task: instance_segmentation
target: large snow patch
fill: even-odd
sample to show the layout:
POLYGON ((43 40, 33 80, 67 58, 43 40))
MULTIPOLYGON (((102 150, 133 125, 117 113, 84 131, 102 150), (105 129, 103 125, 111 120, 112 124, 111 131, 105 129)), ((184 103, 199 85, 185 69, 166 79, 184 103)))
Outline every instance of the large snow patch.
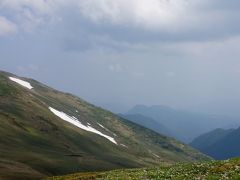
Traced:
POLYGON ((117 144, 117 143, 114 138, 110 137, 111 136, 106 135, 92 127, 88 125, 86 126, 81 123, 76 117, 67 115, 66 113, 59 111, 51 107, 49 107, 49 110, 57 116, 63 120, 68 122, 86 131, 92 132, 101 136, 107 139, 112 142, 112 143, 117 144))
POLYGON ((33 88, 30 83, 17 78, 11 77, 9 77, 10 80, 15 82, 21 85, 22 86, 23 86, 29 89, 33 89, 33 88))

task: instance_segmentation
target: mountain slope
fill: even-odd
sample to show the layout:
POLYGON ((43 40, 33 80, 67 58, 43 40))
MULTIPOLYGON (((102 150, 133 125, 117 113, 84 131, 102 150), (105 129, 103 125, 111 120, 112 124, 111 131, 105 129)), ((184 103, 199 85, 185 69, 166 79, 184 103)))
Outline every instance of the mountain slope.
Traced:
POLYGON ((144 116, 140 114, 120 114, 118 115, 125 119, 126 119, 135 123, 141 125, 154 131, 161 134, 168 136, 172 136, 172 133, 168 130, 169 129, 160 123, 149 117, 144 116))
POLYGON ((207 154, 212 157, 216 159, 226 159, 240 156, 240 145, 239 141, 240 137, 240 128, 236 129, 224 130, 215 130, 206 134, 203 135, 194 140, 190 145, 198 149, 202 152, 207 154))
POLYGON ((212 131, 199 136, 200 137, 195 138, 190 144, 191 146, 196 148, 202 151, 203 151, 217 142, 226 136, 230 133, 234 131, 234 129, 225 130, 220 128, 212 131))
POLYGON ((25 173, 30 178, 30 173, 34 179, 48 175, 57 175, 80 171, 91 171, 113 169, 127 167, 139 167, 159 164, 162 162, 170 163, 178 161, 186 161, 207 160, 209 158, 195 150, 171 138, 163 136, 143 127, 130 122, 111 113, 88 103, 77 97, 67 93, 63 93, 46 86, 32 79, 21 78, 9 73, 4 72, 0 72, 0 162, 10 162, 7 167, 0 168, 0 178, 9 176, 4 169, 11 169, 10 174, 16 176, 12 179, 18 179, 22 176, 21 172, 29 171, 25 173))
POLYGON ((140 114, 151 118, 167 127, 174 137, 184 142, 189 143, 195 138, 202 134, 210 131, 217 128, 222 128, 227 127, 229 128, 236 127, 236 124, 240 124, 240 118, 232 118, 228 117, 220 116, 207 115, 198 113, 192 113, 192 112, 176 110, 165 106, 155 105, 150 107, 142 105, 137 105, 127 112, 126 114, 140 114))

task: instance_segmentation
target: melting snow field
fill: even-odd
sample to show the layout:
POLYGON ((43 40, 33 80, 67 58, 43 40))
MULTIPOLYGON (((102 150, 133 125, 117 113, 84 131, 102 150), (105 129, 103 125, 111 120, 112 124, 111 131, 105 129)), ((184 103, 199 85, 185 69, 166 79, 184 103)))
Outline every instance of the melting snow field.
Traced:
POLYGON ((106 135, 99 131, 94 128, 93 128, 90 126, 86 126, 81 123, 76 117, 72 116, 70 116, 51 107, 49 107, 49 110, 57 116, 63 120, 68 122, 84 130, 95 133, 107 139, 112 142, 112 143, 117 144, 117 143, 114 138, 110 137, 111 136, 106 135))
POLYGON ((30 83, 19 79, 13 77, 9 77, 10 80, 15 82, 29 89, 33 89, 33 88, 30 83))

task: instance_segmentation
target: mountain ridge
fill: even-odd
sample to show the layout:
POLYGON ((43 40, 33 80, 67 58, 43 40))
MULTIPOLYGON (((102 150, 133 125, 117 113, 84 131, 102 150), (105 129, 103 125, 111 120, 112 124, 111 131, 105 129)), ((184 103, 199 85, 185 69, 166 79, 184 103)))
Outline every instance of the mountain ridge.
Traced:
POLYGON ((172 134, 169 129, 160 123, 153 119, 154 118, 149 117, 139 114, 119 114, 119 116, 123 118, 133 122, 137 124, 141 125, 154 131, 160 134, 162 134, 166 136, 173 137, 172 134))
MULTIPOLYGON (((0 72, 0 119, 1 123, 0 130, 1 135, 0 140, 0 161, 12 161, 13 167, 17 164, 21 164, 21 167, 29 167, 42 176, 68 174, 66 173, 102 170, 106 170, 130 167, 140 167, 152 165, 156 165, 160 163, 170 163, 188 161, 208 160, 209 158, 190 147, 174 139, 159 134, 136 124, 128 121, 110 112, 95 106, 71 94, 58 91, 34 80, 20 77, 6 72, 0 72), (12 81, 9 77, 13 77, 30 84, 33 88, 28 88, 21 83, 12 81), (62 115, 58 116, 49 109, 52 108, 62 115), (117 144, 110 141, 106 137, 114 138, 117 144), (74 120, 70 123, 65 120, 74 120), (79 127, 73 124, 78 123, 79 127)), ((16 174, 15 179, 21 177, 21 173, 17 172, 18 168, 12 168, 12 174, 16 174)), ((36 178, 36 173, 32 173, 32 177, 36 178)), ((0 173, 3 177, 5 173, 0 170, 0 173)))
POLYGON ((155 121, 163 125, 168 128, 174 138, 186 143, 189 143, 195 138, 214 129, 228 127, 232 128, 236 126, 236 124, 240 124, 240 119, 238 118, 229 117, 212 115, 205 114, 186 111, 180 110, 176 110, 170 107, 159 105, 148 106, 142 105, 137 105, 125 113, 126 115, 133 114, 141 114, 141 115, 153 118, 155 121))
POLYGON ((240 128, 236 128, 238 129, 230 129, 226 130, 222 129, 217 129, 209 132, 200 136, 190 143, 191 146, 212 157, 220 160, 232 158, 240 156, 240 147, 239 143, 240 135, 240 128))

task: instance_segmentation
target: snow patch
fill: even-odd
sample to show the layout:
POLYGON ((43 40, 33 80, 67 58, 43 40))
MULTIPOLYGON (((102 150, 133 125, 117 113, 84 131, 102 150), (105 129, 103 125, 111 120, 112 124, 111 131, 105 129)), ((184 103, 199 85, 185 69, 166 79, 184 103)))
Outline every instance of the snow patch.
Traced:
POLYGON ((152 150, 148 149, 149 153, 150 153, 154 156, 158 158, 159 158, 161 157, 151 151, 152 150))
POLYGON ((106 129, 104 126, 99 123, 97 123, 99 126, 105 129, 106 129))
POLYGON ((11 77, 9 77, 10 80, 15 82, 21 85, 22 86, 23 86, 29 89, 33 89, 33 88, 29 82, 24 81, 17 78, 11 77))
POLYGON ((88 126, 83 125, 76 117, 72 116, 70 116, 66 114, 63 112, 57 110, 51 107, 49 107, 49 110, 57 116, 63 120, 68 122, 86 131, 92 132, 101 136, 107 139, 112 142, 112 143, 117 144, 117 143, 114 138, 110 137, 111 136, 106 135, 92 127, 88 125, 88 126))
POLYGON ((123 144, 119 144, 122 146, 126 148, 129 148, 125 145, 123 144))
POLYGON ((151 154, 158 158, 160 158, 157 154, 153 153, 151 154))
POLYGON ((107 131, 111 133, 115 136, 118 136, 116 134, 112 132, 108 129, 99 123, 97 123, 98 125, 107 131))

